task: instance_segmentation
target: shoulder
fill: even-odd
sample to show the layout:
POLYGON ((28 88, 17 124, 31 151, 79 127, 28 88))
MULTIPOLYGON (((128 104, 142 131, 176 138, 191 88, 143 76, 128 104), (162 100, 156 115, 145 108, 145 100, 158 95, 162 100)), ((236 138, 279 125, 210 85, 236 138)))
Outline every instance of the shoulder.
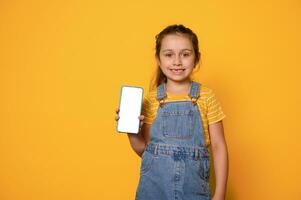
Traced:
POLYGON ((148 91, 144 97, 142 109, 142 113, 145 117, 144 122, 147 124, 152 124, 153 121, 156 115, 156 111, 158 106, 158 102, 156 100, 157 92, 155 91, 148 91))
POLYGON ((219 100, 216 95, 215 91, 212 88, 205 85, 201 85, 200 93, 200 97, 199 98, 202 103, 206 106, 217 106, 218 103, 219 105, 219 100))
POLYGON ((214 92, 213 89, 203 84, 201 84, 200 89, 200 98, 207 99, 213 96, 214 96, 214 92))
POLYGON ((144 97, 144 100, 148 103, 152 103, 156 102, 157 96, 157 90, 153 90, 149 91, 144 97))

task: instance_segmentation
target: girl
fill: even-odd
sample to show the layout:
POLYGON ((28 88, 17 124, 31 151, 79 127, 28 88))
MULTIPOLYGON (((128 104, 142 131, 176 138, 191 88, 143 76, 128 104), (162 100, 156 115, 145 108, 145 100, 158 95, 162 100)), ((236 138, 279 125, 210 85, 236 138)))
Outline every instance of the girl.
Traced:
MULTIPOLYGON (((212 89, 192 80, 192 75, 200 59, 200 55, 197 36, 188 28, 182 25, 171 25, 162 30, 156 37, 156 52, 155 57, 158 66, 154 84, 149 93, 144 99, 142 109, 142 114, 139 118, 141 123, 141 128, 139 134, 128 134, 131 146, 134 150, 142 159, 140 169, 140 178, 136 193, 136 200, 207 200, 211 199, 211 195, 209 183, 210 165, 210 149, 213 155, 216 186, 212 200, 224 200, 226 189, 228 170, 228 160, 227 147, 224 136, 222 120, 225 116, 217 99, 212 89)), ((117 110, 116 120, 120 119, 117 110)))

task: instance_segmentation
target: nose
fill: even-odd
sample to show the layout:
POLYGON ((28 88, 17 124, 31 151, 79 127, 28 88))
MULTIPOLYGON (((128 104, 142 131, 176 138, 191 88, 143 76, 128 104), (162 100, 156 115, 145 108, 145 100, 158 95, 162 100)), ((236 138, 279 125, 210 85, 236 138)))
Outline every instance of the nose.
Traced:
POLYGON ((182 63, 180 55, 176 55, 174 61, 173 60, 173 65, 178 66, 182 65, 182 63))

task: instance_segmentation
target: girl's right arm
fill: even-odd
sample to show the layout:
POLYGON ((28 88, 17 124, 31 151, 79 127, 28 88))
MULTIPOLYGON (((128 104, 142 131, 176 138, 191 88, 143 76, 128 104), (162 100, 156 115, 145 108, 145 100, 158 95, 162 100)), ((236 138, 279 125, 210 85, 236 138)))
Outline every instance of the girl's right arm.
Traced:
POLYGON ((143 123, 141 128, 138 134, 137 135, 135 134, 127 133, 129 138, 130 143, 132 148, 137 154, 140 158, 145 149, 147 144, 149 143, 149 134, 150 126, 151 125, 143 123))
MULTIPOLYGON (((143 123, 144 116, 142 115, 139 116, 140 122, 140 130, 138 134, 135 134, 127 133, 132 149, 136 152, 137 155, 141 157, 141 156, 145 149, 147 144, 149 143, 149 134, 151 125, 143 123)), ((117 109, 116 112, 117 115, 115 119, 116 119, 116 122, 119 118, 119 109, 117 109)))

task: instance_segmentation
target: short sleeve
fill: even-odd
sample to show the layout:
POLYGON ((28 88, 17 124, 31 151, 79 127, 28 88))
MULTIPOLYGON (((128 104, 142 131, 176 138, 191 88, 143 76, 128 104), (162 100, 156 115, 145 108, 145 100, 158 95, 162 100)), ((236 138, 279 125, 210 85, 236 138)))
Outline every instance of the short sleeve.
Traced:
POLYGON ((210 90, 206 103, 207 103, 207 115, 208 123, 209 125, 217 122, 220 121, 226 117, 226 116, 223 111, 221 105, 214 92, 212 91, 214 90, 210 90))
POLYGON ((152 117, 151 112, 151 102, 148 96, 147 96, 143 98, 142 109, 142 115, 144 115, 144 123, 151 124, 152 124, 152 120, 153 122, 151 115, 152 117))

